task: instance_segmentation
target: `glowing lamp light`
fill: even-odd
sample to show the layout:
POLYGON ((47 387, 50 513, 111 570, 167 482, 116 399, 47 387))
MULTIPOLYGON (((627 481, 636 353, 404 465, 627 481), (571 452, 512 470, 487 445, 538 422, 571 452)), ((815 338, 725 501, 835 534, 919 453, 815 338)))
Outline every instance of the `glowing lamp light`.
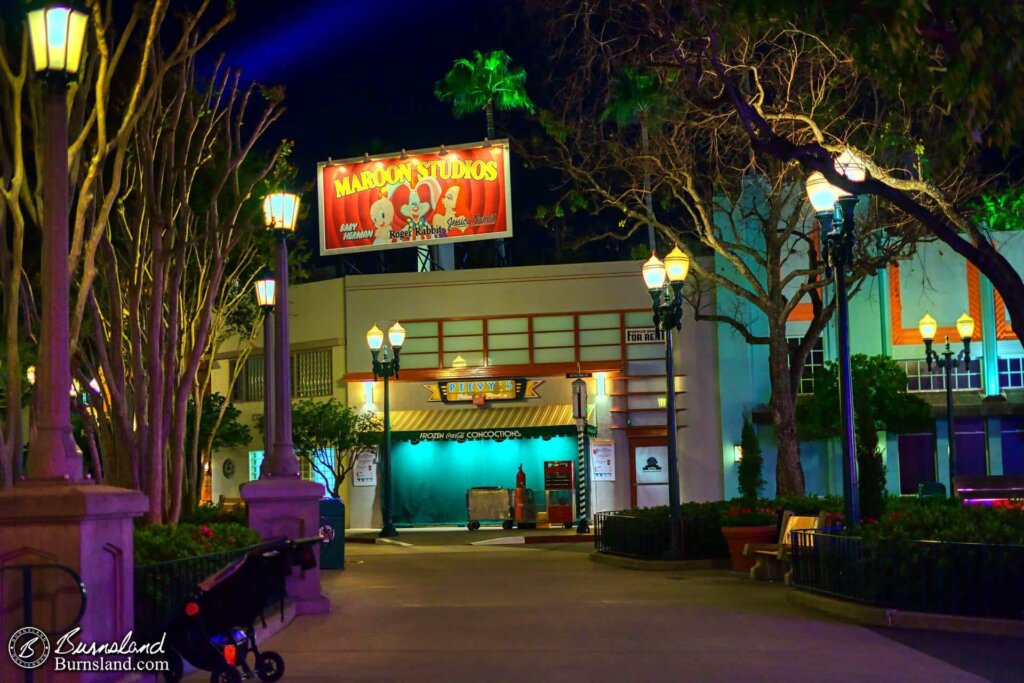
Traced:
POLYGON ((741 463, 743 455, 743 450, 742 445, 733 445, 734 461, 736 463, 741 463))
POLYGON ((835 167, 838 173, 842 174, 851 181, 860 182, 864 181, 866 177, 866 167, 861 157, 856 154, 847 147, 835 161, 835 167))
POLYGON ((838 190, 828 182, 822 173, 815 171, 809 175, 805 183, 807 193, 810 202, 816 213, 827 213, 833 210, 838 194, 838 190))
POLYGON ((376 351, 380 350, 383 344, 384 334, 382 330, 375 324, 367 333, 366 338, 369 347, 372 351, 376 351))
POLYGON ((455 358, 453 359, 451 367, 454 368, 463 368, 467 367, 467 361, 460 355, 462 354, 457 354, 455 358))
POLYGON ((393 348, 399 348, 403 345, 406 335, 406 329, 397 321, 388 329, 388 336, 389 342, 393 348))
POLYGON ((667 273, 665 264, 659 259, 655 253, 652 253, 650 258, 642 267, 642 275, 647 288, 651 291, 660 290, 664 285, 666 279, 667 273))
POLYGON ((46 71, 72 76, 76 75, 81 64, 87 21, 86 14, 64 6, 53 6, 30 11, 27 15, 31 49, 35 70, 39 72, 46 71))
POLYGON ((664 262, 668 280, 671 282, 682 282, 687 276, 690 263, 689 257, 676 246, 667 256, 664 262))
POLYGON ((273 276, 269 271, 265 271, 255 283, 256 296, 258 304, 261 308, 270 309, 275 306, 275 296, 276 282, 273 276))
POLYGON ((33 365, 29 365, 26 369, 26 379, 30 385, 34 385, 36 381, 36 367, 33 365))
POLYGON ((966 312, 956 321, 956 328, 962 340, 968 340, 972 339, 975 327, 975 322, 966 312))
POLYGON ((298 195, 285 192, 278 192, 267 195, 264 199, 263 209, 267 228, 273 230, 279 230, 287 232, 294 232, 297 219, 300 199, 298 195))
POLYGON ((365 381, 361 384, 363 385, 364 399, 364 406, 369 409, 373 407, 373 396, 374 382, 370 381, 365 381))
POLYGON ((606 396, 606 387, 607 373, 603 372, 598 372, 594 374, 596 389, 596 397, 599 398, 606 396))
MULTIPOLYGON (((937 323, 935 319, 926 313, 924 317, 919 322, 919 330, 922 340, 926 342, 934 340, 937 329, 937 323)), ((973 330, 973 320, 972 322, 972 332, 973 330)))

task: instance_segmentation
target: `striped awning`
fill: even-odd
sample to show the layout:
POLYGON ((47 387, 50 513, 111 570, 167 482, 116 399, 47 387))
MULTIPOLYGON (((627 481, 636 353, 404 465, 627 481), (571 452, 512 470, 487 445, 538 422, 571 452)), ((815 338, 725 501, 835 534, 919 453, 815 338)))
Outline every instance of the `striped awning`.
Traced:
MULTIPOLYGON (((431 410, 391 411, 392 439, 419 441, 437 440, 456 441, 505 439, 562 436, 575 436, 577 432, 571 405, 549 405, 545 406, 522 406, 503 408, 457 408, 453 407, 431 410)), ((596 428, 588 423, 588 433, 596 436, 596 428)), ((592 406, 589 419, 593 418, 592 406)))

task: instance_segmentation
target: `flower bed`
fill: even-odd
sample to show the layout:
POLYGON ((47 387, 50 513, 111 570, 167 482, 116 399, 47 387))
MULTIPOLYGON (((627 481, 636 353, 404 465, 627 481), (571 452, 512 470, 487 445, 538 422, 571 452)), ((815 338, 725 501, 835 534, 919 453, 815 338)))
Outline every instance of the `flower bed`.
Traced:
POLYGON ((259 543, 260 539, 256 532, 244 525, 232 522, 203 524, 155 525, 136 528, 134 534, 134 558, 136 566, 213 554, 237 548, 242 548, 259 543))

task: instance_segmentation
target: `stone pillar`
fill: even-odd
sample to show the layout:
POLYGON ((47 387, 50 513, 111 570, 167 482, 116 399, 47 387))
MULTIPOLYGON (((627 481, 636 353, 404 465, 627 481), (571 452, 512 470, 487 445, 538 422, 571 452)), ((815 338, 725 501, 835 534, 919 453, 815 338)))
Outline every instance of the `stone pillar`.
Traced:
MULTIPOLYGON (((87 605, 76 641, 81 642, 120 642, 134 625, 133 558, 133 518, 142 515, 148 507, 146 497, 140 492, 93 484, 44 481, 27 481, 0 493, 0 567, 34 564, 59 564, 68 566, 79 574, 87 590, 87 605)), ((61 636, 79 609, 77 592, 67 575, 49 570, 34 573, 33 621, 45 631, 57 631, 61 636)), ((20 571, 5 571, 0 577, 0 635, 5 649, 12 632, 22 626, 22 592, 20 571)), ((51 660, 35 671, 35 681, 91 682, 120 680, 125 673, 56 673, 53 669, 51 660)), ((0 659, 0 681, 21 681, 24 674, 5 653, 0 659)))

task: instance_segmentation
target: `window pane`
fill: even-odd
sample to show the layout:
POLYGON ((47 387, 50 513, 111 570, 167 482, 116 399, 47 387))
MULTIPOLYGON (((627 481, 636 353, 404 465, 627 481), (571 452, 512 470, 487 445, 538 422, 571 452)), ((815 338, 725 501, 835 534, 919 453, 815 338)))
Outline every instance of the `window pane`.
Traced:
POLYGON ((526 334, 501 334, 499 335, 490 335, 487 342, 489 350, 502 349, 525 349, 529 347, 529 336, 526 334))
POLYGON ((626 347, 628 359, 647 359, 664 358, 665 354, 665 347, 661 344, 631 344, 626 347))
POLYGON ((534 363, 540 363, 571 362, 575 360, 574 355, 574 349, 570 348, 551 348, 547 349, 535 349, 534 354, 534 363))
POLYGON ((625 314, 625 327, 649 327, 653 326, 652 312, 648 311, 642 311, 640 312, 629 312, 625 314))
POLYGON ((296 396, 303 398, 327 396, 332 395, 331 349, 321 349, 320 350, 304 351, 295 353, 293 359, 295 368, 293 374, 297 379, 294 392, 296 396))
POLYGON ((419 322, 401 323, 406 330, 407 337, 436 337, 438 334, 438 323, 433 321, 419 322))
POLYGON ((488 356, 488 361, 490 366, 509 365, 522 365, 529 364, 529 351, 525 349, 521 350, 516 350, 498 351, 490 350, 488 356))
POLYGON ((620 324, 619 314, 615 313, 605 313, 601 314, 588 314, 578 316, 580 330, 586 329, 619 328, 620 324))
POLYGON ((460 320, 458 321, 444 321, 443 326, 443 333, 445 337, 452 335, 480 335, 483 331, 483 320, 460 320))
POLYGON ((483 347, 483 340, 482 336, 459 336, 455 337, 445 337, 444 342, 444 348, 445 352, 452 351, 482 351, 483 347))
POLYGON ((427 337, 411 339, 407 337, 402 347, 402 353, 427 353, 432 352, 436 353, 438 350, 438 339, 435 337, 427 337))
POLYGON ((533 318, 533 328, 534 332, 541 331, 573 330, 573 316, 569 315, 564 316, 537 316, 533 318))
POLYGON ((620 346, 614 345, 612 346, 604 346, 582 347, 580 350, 580 361, 586 361, 611 360, 620 360, 621 352, 620 346))
POLYGON ((612 330, 586 331, 579 331, 579 342, 581 346, 586 346, 602 344, 619 344, 621 340, 621 334, 619 329, 612 330))
POLYGON ((481 352, 477 351, 469 351, 471 352, 453 353, 445 352, 443 362, 445 368, 466 367, 479 367, 483 366, 483 357, 481 352), (460 359, 456 366, 456 358, 460 359))
POLYGON ((435 369, 438 365, 438 353, 411 354, 407 354, 403 352, 400 357, 400 365, 402 369, 435 369))
POLYGON ((487 329, 489 334, 519 332, 526 332, 528 329, 528 319, 524 317, 520 318, 500 318, 487 321, 487 329))
POLYGON ((575 342, 573 332, 568 331, 566 332, 552 332, 534 333, 534 347, 573 347, 575 342))

